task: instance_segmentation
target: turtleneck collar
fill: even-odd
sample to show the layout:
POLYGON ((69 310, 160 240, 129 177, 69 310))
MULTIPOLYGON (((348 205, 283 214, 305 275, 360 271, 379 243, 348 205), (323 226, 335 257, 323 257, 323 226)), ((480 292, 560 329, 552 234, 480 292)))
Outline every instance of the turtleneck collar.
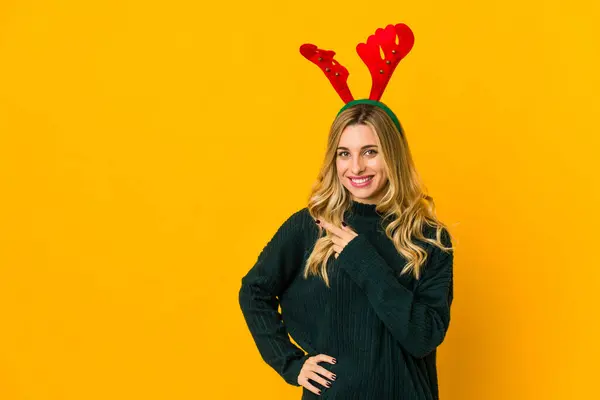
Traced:
POLYGON ((376 210, 376 204, 372 204, 362 203, 352 200, 351 201, 350 212, 355 215, 370 218, 380 218, 382 214, 378 214, 376 210))

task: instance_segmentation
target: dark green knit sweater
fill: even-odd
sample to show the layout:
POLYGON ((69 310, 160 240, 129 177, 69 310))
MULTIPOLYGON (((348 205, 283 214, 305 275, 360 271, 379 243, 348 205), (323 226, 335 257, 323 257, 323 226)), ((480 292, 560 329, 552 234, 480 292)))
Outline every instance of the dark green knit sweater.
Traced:
MULTIPOLYGON (((256 263, 242 279, 239 301, 245 320, 262 357, 289 384, 299 386, 297 378, 304 361, 310 356, 323 353, 336 358, 337 364, 322 362, 318 364, 338 375, 329 388, 311 380, 312 384, 322 391, 320 397, 303 387, 302 399, 375 400, 431 400, 439 398, 436 365, 436 348, 444 340, 450 321, 450 308, 453 297, 453 253, 440 250, 437 246, 419 241, 429 254, 419 281, 410 274, 397 276, 406 261, 386 236, 381 225, 382 219, 371 204, 352 202, 351 209, 346 212, 344 220, 358 235, 347 244, 337 259, 332 256, 327 265, 331 288, 327 288, 321 277, 302 278, 302 270, 318 236, 318 228, 306 208, 293 213, 281 226, 259 255, 256 263), (292 337, 308 354, 290 341, 288 332, 292 337)), ((441 241, 447 246, 452 245, 448 233, 444 229, 441 241)), ((434 238, 434 229, 428 227, 424 232, 426 237, 434 238)))

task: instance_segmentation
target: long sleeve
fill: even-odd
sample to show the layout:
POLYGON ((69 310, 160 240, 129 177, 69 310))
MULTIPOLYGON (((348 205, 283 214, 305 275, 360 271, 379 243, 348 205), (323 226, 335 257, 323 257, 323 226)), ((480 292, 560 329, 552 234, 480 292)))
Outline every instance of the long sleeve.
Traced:
MULTIPOLYGON (((443 341, 450 322, 450 308, 453 297, 453 252, 446 253, 434 245, 414 292, 405 287, 398 279, 396 272, 391 268, 365 235, 359 234, 348 243, 340 253, 337 260, 339 265, 366 294, 375 312, 379 318, 403 348, 415 357, 420 358, 425 356, 435 349, 443 341)), ((445 229, 442 233, 442 242, 446 247, 452 243, 445 229)))
POLYGON ((290 341, 287 329, 278 310, 279 304, 279 296, 283 293, 300 268, 303 257, 303 231, 301 210, 290 216, 282 225, 260 253, 255 264, 242 279, 239 294, 239 303, 246 322, 263 360, 275 370, 288 383, 295 386, 299 386, 297 379, 302 366, 308 357, 303 350, 296 346, 290 341))

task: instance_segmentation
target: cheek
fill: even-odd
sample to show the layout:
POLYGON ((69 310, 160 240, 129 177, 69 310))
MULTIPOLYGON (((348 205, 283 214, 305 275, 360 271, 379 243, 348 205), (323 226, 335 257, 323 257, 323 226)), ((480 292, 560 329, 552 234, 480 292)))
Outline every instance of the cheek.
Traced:
POLYGON ((372 171, 377 173, 380 177, 378 185, 383 185, 387 179, 386 174, 383 163, 382 164, 381 160, 375 159, 371 159, 367 164, 368 168, 372 171))
POLYGON ((379 173, 383 173, 384 169, 383 170, 383 165, 379 160, 375 158, 376 159, 372 159, 367 162, 367 166, 372 170, 379 173))
POLYGON ((344 173, 346 169, 346 166, 344 162, 339 160, 336 160, 336 168, 339 176, 342 176, 344 173))

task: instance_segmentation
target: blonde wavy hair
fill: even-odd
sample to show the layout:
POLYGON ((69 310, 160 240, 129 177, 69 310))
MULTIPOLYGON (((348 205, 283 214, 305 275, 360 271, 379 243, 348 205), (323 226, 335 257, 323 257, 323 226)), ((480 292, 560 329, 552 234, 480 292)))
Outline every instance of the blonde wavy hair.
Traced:
MULTIPOLYGON (((314 219, 322 218, 340 227, 345 211, 351 208, 351 195, 341 183, 337 174, 336 163, 337 149, 342 133, 347 126, 355 124, 363 124, 371 128, 380 141, 380 153, 384 159, 385 169, 388 180, 383 197, 376 206, 376 211, 382 215, 382 222, 391 221, 384 227, 386 236, 391 239, 398 251, 408 261, 399 275, 411 272, 416 279, 420 279, 422 267, 427 259, 427 251, 412 240, 416 239, 433 244, 444 251, 451 251, 454 247, 445 247, 441 239, 443 229, 450 238, 448 228, 437 218, 433 198, 429 196, 414 165, 409 147, 403 130, 399 131, 389 116, 379 107, 368 104, 356 104, 341 112, 333 122, 329 133, 325 157, 320 171, 310 193, 307 207, 310 214, 314 219), (423 230, 426 225, 435 229, 435 239, 423 236, 423 230)), ((312 251, 307 260, 303 274, 306 279, 310 275, 321 276, 329 288, 327 265, 329 258, 335 255, 330 233, 319 225, 319 236, 312 251)))

